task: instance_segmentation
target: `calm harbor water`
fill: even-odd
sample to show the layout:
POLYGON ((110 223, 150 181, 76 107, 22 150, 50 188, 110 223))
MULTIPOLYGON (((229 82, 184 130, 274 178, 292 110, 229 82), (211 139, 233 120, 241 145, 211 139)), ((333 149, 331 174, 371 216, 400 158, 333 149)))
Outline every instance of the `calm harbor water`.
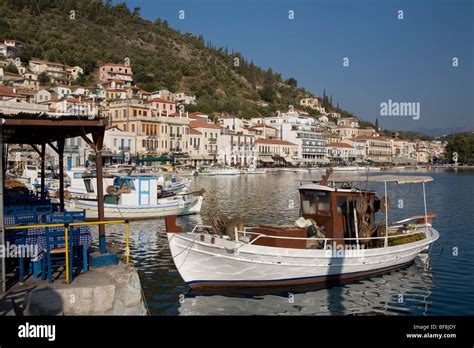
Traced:
MULTIPOLYGON (((308 289, 304 292, 250 293, 201 294, 190 291, 182 280, 173 263, 165 238, 159 236, 158 231, 164 231, 164 220, 139 221, 131 223, 130 234, 131 259, 137 267, 151 315, 364 315, 373 314, 402 315, 474 315, 474 236, 473 228, 474 214, 474 170, 417 170, 411 174, 430 174, 436 181, 427 184, 427 209, 438 214, 433 226, 440 232, 440 238, 434 245, 429 255, 418 258, 414 264, 401 270, 327 289, 308 289)), ((208 212, 218 209, 230 216, 241 216, 248 226, 263 223, 285 223, 299 217, 298 186, 300 180, 320 178, 322 171, 306 173, 269 173, 265 175, 254 175, 230 177, 196 177, 192 189, 204 188, 206 191, 202 214, 178 218, 178 224, 191 228, 197 223, 208 223, 208 212)), ((423 213, 422 186, 389 184, 389 195, 392 205, 389 215, 390 220, 423 213)), ((125 244, 123 228, 117 228, 108 232, 111 247, 119 249, 125 244)), ((377 185, 371 186, 378 190, 379 197, 383 196, 383 186, 377 185)))

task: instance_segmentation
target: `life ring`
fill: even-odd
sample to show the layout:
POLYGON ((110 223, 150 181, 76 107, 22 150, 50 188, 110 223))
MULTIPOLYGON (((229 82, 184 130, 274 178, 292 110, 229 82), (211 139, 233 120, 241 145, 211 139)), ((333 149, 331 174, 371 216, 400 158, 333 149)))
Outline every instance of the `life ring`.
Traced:
POLYGON ((368 204, 366 198, 362 196, 361 196, 357 198, 355 203, 356 207, 356 211, 361 215, 365 214, 366 213, 368 208, 368 204))

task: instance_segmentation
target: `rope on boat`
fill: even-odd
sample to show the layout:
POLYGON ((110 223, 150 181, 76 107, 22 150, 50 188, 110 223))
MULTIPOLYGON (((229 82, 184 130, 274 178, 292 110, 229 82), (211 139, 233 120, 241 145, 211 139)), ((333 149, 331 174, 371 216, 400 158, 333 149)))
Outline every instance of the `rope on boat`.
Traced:
POLYGON ((140 286, 141 290, 142 297, 145 307, 148 317, 149 316, 151 315, 147 302, 145 296, 143 289, 144 288, 140 286))

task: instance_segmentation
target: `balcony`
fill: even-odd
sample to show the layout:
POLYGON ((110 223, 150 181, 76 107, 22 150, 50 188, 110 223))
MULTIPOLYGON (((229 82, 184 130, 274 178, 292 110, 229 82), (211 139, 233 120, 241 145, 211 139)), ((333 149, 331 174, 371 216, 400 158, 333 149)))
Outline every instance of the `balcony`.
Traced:
POLYGON ((120 146, 117 148, 121 151, 129 151, 132 149, 128 146, 120 146))
POLYGON ((217 144, 217 139, 215 138, 209 138, 208 141, 209 144, 217 144))
POLYGON ((64 148, 64 152, 77 152, 79 150, 79 146, 77 145, 65 145, 64 148))

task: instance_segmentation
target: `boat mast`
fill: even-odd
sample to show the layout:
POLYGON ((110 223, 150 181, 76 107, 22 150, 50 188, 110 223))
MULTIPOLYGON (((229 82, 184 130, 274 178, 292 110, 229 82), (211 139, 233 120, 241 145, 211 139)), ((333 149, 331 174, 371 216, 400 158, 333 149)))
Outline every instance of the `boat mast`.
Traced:
POLYGON ((428 225, 427 212, 426 195, 425 186, 425 182, 422 183, 423 189, 423 194, 424 206, 425 220, 425 224, 426 232, 428 232, 428 225))
POLYGON ((357 250, 361 249, 360 248, 359 239, 358 228, 357 213, 355 203, 353 209, 354 218, 355 232, 356 238, 357 250))
POLYGON ((388 204, 387 185, 387 181, 384 181, 385 195, 385 225, 386 229, 385 234, 385 240, 384 247, 388 247, 388 204))

